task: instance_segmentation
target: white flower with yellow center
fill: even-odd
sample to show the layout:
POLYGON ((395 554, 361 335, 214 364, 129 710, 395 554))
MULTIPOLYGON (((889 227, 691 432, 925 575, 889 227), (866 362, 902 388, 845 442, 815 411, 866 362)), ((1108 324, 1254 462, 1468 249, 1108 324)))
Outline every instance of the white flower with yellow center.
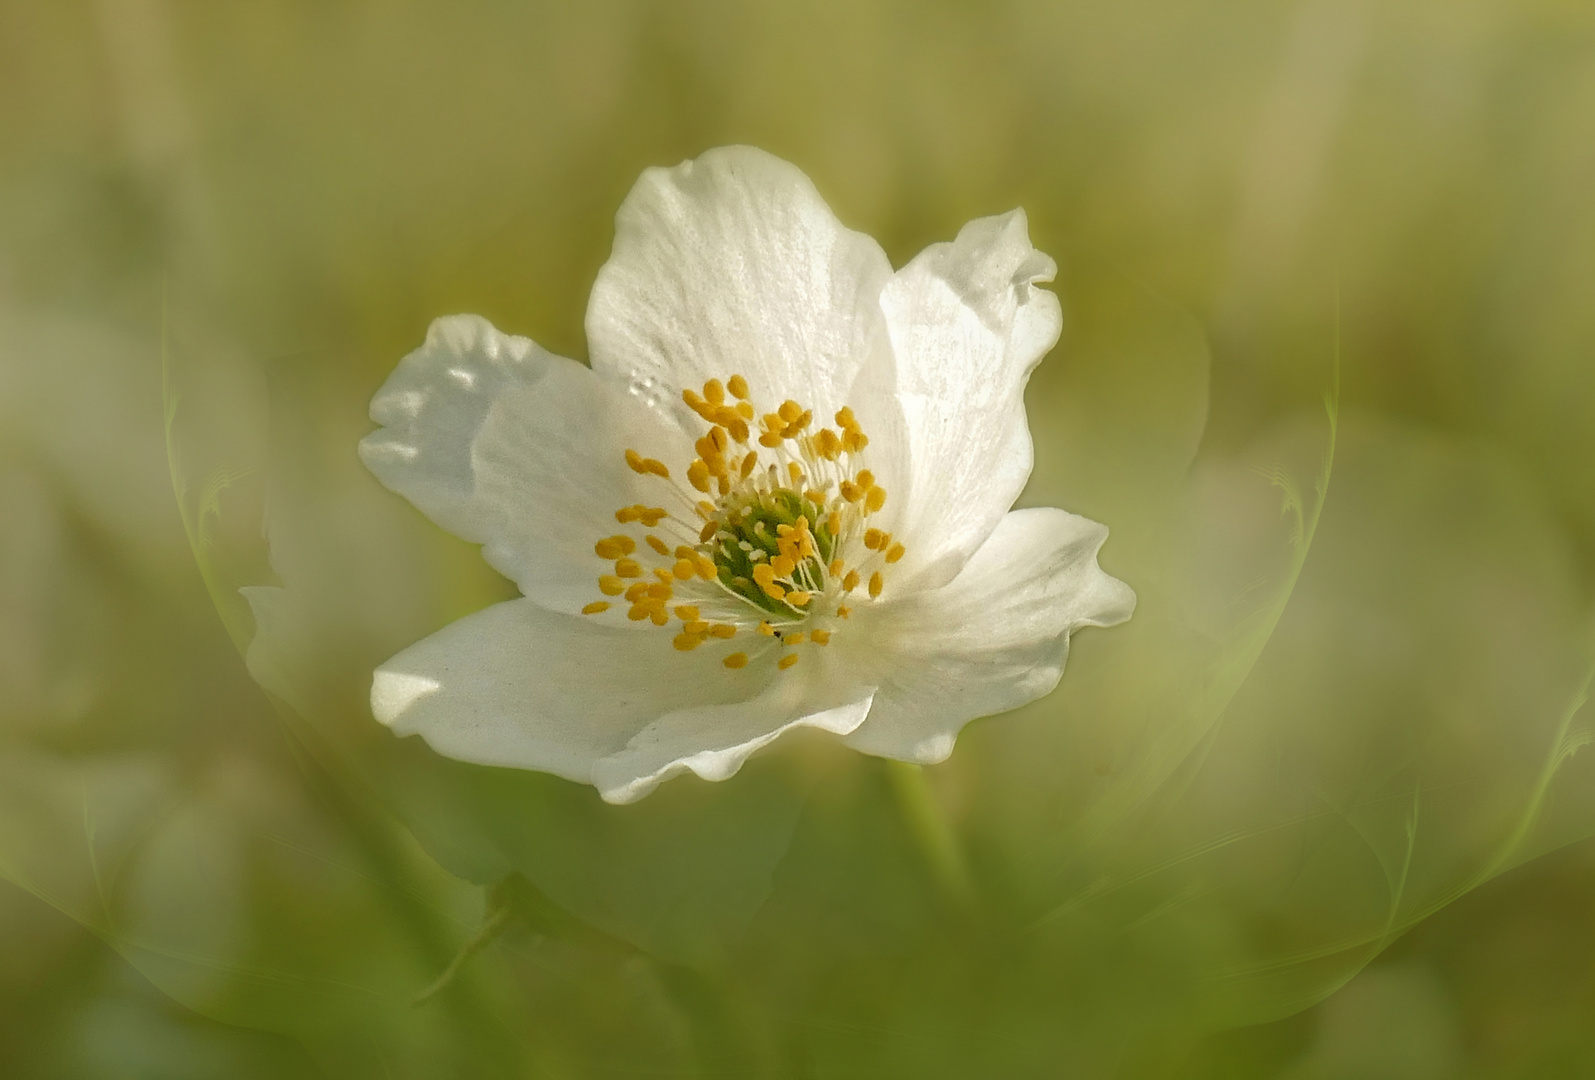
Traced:
POLYGON ((965 722, 1020 706, 1054 688, 1074 629, 1128 619, 1135 595, 1095 563, 1106 528, 1058 509, 1009 510, 1031 472, 1032 449, 1021 396, 1029 373, 1059 337, 1059 302, 1034 283, 1052 280, 1055 264, 1029 244, 1023 212, 975 220, 895 273, 874 240, 842 227, 800 170, 759 150, 731 146, 641 177, 619 212, 613 254, 595 282, 586 321, 591 367, 555 356, 472 315, 439 319, 374 398, 362 458, 379 479, 447 529, 473 542, 524 594, 460 620, 397 655, 376 671, 371 702, 377 719, 463 761, 541 770, 595 785, 608 802, 630 802, 685 769, 712 781, 731 776, 751 753, 797 725, 823 728, 863 752, 927 764, 945 759, 965 722))

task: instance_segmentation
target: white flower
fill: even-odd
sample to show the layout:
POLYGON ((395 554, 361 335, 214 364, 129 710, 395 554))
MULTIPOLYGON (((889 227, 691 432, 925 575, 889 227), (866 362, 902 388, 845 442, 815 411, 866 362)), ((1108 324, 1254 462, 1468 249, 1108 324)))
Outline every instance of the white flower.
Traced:
POLYGON ((439 319, 374 398, 362 458, 379 479, 445 528, 473 542, 524 594, 460 620, 397 655, 376 671, 371 703, 377 719, 459 760, 540 770, 594 785, 608 802, 630 802, 684 769, 713 781, 731 776, 751 753, 799 724, 826 729, 865 752, 924 764, 945 759, 968 720, 1012 709, 1050 691, 1060 678, 1072 630, 1128 619, 1135 595, 1095 563, 1106 528, 1058 509, 1009 510, 1031 472, 1032 449, 1021 396, 1030 371, 1059 337, 1059 302, 1033 283, 1053 279, 1055 263, 1029 245, 1023 211, 975 220, 895 273, 873 239, 842 227, 800 170, 755 148, 726 147, 670 169, 646 170, 619 211, 613 254, 596 279, 587 316, 590 369, 468 315, 439 319))

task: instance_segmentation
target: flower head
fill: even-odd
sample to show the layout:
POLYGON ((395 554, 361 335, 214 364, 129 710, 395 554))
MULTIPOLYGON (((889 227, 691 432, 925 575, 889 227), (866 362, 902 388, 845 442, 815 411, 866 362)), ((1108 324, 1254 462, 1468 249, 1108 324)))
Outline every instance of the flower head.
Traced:
POLYGON ((542 770, 594 785, 609 802, 630 802, 681 770, 723 780, 758 748, 797 725, 825 728, 867 753, 926 763, 945 759, 965 722, 1027 703, 1057 684, 1073 629, 1128 619, 1135 596, 1095 563, 1106 529, 1058 509, 1010 510, 1032 468, 1022 392, 1029 373, 1058 337, 1058 300, 1034 283, 1052 279, 1055 264, 1029 244, 1023 212, 975 220, 895 273, 875 241, 843 227, 797 168, 752 148, 728 146, 674 168, 645 171, 619 212, 613 254, 596 279, 587 317, 591 367, 552 355, 471 315, 439 319, 372 400, 371 417, 382 426, 360 445, 368 468, 444 527, 473 542, 524 594, 460 620, 399 654, 376 671, 371 699, 376 718, 461 760, 542 770))

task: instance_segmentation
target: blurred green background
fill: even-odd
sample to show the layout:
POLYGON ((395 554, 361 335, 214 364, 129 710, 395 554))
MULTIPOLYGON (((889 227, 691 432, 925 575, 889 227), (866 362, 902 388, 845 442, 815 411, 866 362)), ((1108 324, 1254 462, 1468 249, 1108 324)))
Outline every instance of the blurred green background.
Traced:
POLYGON ((1595 792, 1588 693, 1595 570, 1595 7, 1563 0, 869 3, 0 0, 0 1073, 7 1077, 911 1077, 1474 1078, 1595 1076, 1595 792), (878 237, 897 265, 977 216, 1024 206, 1036 245, 1059 259, 1065 337, 1029 387, 1038 466, 1025 503, 1065 506, 1111 526, 1102 563, 1140 593, 1130 625, 1080 634, 1061 689, 1019 713, 974 724, 949 762, 918 774, 795 737, 720 786, 680 778, 631 808, 553 778, 456 765, 381 730, 364 706, 373 664, 510 587, 363 472, 353 454, 371 394, 435 316, 465 310, 580 358, 586 293, 609 248, 614 210, 640 171, 734 141, 761 146, 803 167, 847 224, 878 237))

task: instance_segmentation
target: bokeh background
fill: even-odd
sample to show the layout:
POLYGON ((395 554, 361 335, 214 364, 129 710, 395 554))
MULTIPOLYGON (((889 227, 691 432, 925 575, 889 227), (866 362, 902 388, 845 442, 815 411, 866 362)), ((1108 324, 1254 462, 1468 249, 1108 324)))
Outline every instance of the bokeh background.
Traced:
POLYGON ((9 1077, 720 1077, 1487 1078, 1595 1076, 1595 751, 1589 751, 1595 523, 1595 8, 1562 0, 683 2, 4 0, 0 4, 0 1072, 9 1077), (1025 503, 1062 506, 1110 524, 1103 563, 1141 595, 1130 625, 1079 634, 1060 690, 1019 713, 974 723, 947 764, 917 772, 794 737, 719 786, 680 778, 631 808, 553 778, 453 764, 376 726, 364 705, 371 666, 447 621, 509 593, 474 553, 375 484, 353 456, 370 395, 436 315, 468 310, 579 358, 586 293, 609 248, 613 212, 639 172, 731 141, 759 145, 799 164, 848 224, 878 237, 898 265, 973 217, 1024 206, 1036 245, 1058 258, 1067 329, 1027 395, 1038 460, 1025 503))

